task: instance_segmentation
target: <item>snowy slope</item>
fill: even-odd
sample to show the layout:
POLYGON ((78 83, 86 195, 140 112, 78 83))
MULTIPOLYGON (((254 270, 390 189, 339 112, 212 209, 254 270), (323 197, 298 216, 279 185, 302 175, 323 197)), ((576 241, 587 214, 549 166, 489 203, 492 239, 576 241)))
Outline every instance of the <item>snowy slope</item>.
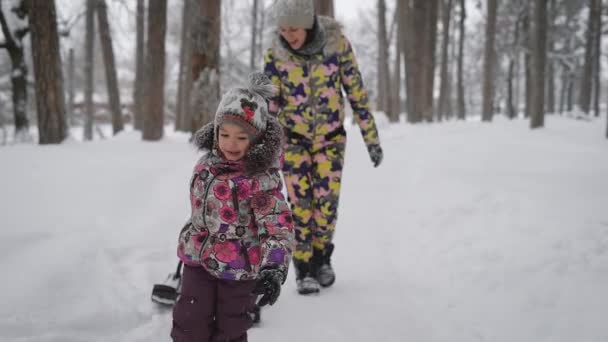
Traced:
MULTIPOLYGON (((349 138, 334 262, 338 278, 335 286, 312 298, 296 295, 292 273, 277 304, 263 311, 263 326, 250 330, 251 341, 494 341, 608 341, 608 326, 604 323, 608 310, 608 143, 603 136, 604 122, 584 122, 549 116, 546 129, 530 131, 525 121, 460 122, 426 125, 383 125, 381 133, 386 159, 379 169, 372 168, 357 127, 348 127, 349 138)), ((0 341, 169 341, 170 312, 157 309, 148 301, 152 285, 174 269, 176 236, 188 213, 187 184, 197 153, 184 135, 172 134, 159 143, 143 143, 133 131, 111 139, 90 143, 72 142, 59 146, 14 145, 0 148, 0 273, 0 341)))

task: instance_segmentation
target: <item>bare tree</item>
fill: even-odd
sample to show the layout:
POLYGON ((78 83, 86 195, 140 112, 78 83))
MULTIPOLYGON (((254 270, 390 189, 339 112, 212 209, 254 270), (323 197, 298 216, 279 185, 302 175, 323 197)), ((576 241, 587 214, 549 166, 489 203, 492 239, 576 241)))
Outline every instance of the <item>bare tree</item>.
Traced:
POLYGON ((532 96, 532 67, 531 56, 532 44, 531 40, 532 34, 530 22, 531 22, 530 15, 530 10, 531 11, 529 2, 524 2, 524 14, 522 24, 523 45, 524 75, 525 89, 524 93, 525 101, 525 108, 524 115, 527 119, 530 115, 532 110, 531 102, 532 96))
POLYGON ((494 94, 494 68, 496 57, 495 46, 496 22, 497 4, 497 0, 487 0, 487 21, 486 26, 484 55, 483 82, 483 87, 482 91, 483 95, 482 114, 482 121, 491 121, 493 116, 494 94))
POLYGON ((448 52, 450 33, 450 25, 452 5, 452 0, 441 0, 442 8, 441 6, 442 22, 442 38, 441 59, 440 92, 438 114, 438 118, 440 121, 445 117, 451 115, 451 101, 449 91, 451 79, 449 74, 448 65, 448 52))
POLYGON ((191 69, 192 79, 194 83, 192 89, 192 101, 194 104, 192 111, 192 119, 191 132, 193 133, 205 124, 213 120, 215 108, 219 102, 220 41, 221 27, 221 0, 198 0, 194 9, 195 17, 193 20, 193 41, 191 63, 191 69))
POLYGON ((601 46, 602 24, 602 1, 598 0, 596 6, 595 12, 597 17, 594 21, 594 49, 593 60, 594 64, 593 71, 593 95, 594 93, 593 102, 594 112, 596 117, 599 117, 600 113, 600 108, 599 101, 600 103, 601 85, 601 46))
POLYGON ((192 42, 191 35, 193 9, 192 0, 184 0, 183 4, 182 25, 180 55, 180 62, 178 76, 178 82, 176 114, 176 130, 186 132, 190 132, 190 108, 189 103, 191 83, 190 60, 192 42))
POLYGON ((316 14, 330 17, 334 17, 334 1, 332 0, 315 0, 315 10, 316 14))
MULTIPOLYGON (((264 0, 262 0, 261 6, 261 10, 259 12, 259 16, 260 16, 258 20, 259 24, 259 28, 257 29, 258 37, 256 41, 257 43, 256 51, 262 51, 264 44, 263 42, 266 18, 265 14, 267 10, 264 5, 264 0)), ((257 65, 258 62, 261 57, 261 54, 256 54, 254 63, 257 65)))
POLYGON ((406 61, 406 79, 407 101, 408 108, 407 115, 408 122, 415 123, 423 120, 432 121, 433 107, 433 99, 432 95, 435 61, 435 47, 437 27, 437 0, 415 0, 410 4, 407 14, 407 18, 400 18, 407 23, 406 45, 405 49, 406 61))
MULTIPOLYGON (((7 141, 7 130, 5 126, 5 119, 3 115, 0 115, 0 131, 2 134, 2 138, 0 141, 0 146, 6 145, 7 141)), ((0 103, 0 110, 4 109, 3 108, 3 105, 1 101, 0 103)))
POLYGON ((405 62, 405 55, 404 50, 407 27, 404 19, 407 18, 407 13, 408 7, 407 0, 397 0, 394 23, 397 27, 394 66, 391 79, 391 95, 390 99, 391 103, 391 113, 388 115, 390 122, 398 122, 402 107, 401 104, 401 65, 402 61, 405 62))
POLYGON ((257 50, 257 44, 256 40, 257 40, 258 17, 258 0, 253 0, 252 13, 252 23, 250 57, 250 69, 253 71, 256 67, 255 63, 257 50))
POLYGON ((167 7, 167 0, 150 0, 148 8, 148 35, 145 61, 146 69, 145 74, 146 80, 144 112, 143 139, 151 141, 159 140, 163 137, 164 117, 165 46, 167 7))
POLYGON ((465 31, 466 11, 465 0, 460 0, 460 9, 459 42, 459 49, 457 67, 457 88, 458 98, 457 102, 458 112, 458 119, 465 119, 466 112, 465 103, 463 72, 464 46, 465 38, 465 31))
MULTIPOLYGON (((546 112, 551 114, 555 112, 555 63, 553 59, 547 58, 546 83, 547 81, 546 94, 546 112)), ((556 0, 549 0, 549 16, 547 37, 548 41, 548 55, 554 53, 555 47, 555 22, 557 17, 556 0)))
POLYGON ((543 127, 544 123, 544 112, 545 80, 547 37, 547 0, 535 0, 534 17, 534 44, 532 53, 533 61, 533 85, 532 107, 530 125, 531 129, 543 127))
POLYGON ((428 122, 432 122, 434 114, 434 87, 436 60, 437 27, 439 4, 439 0, 427 0, 427 11, 425 20, 424 39, 425 48, 423 49, 424 71, 424 84, 423 88, 424 94, 424 102, 423 117, 428 122))
POLYGON ((46 1, 28 0, 28 11, 30 22, 32 50, 32 57, 34 68, 39 140, 39 144, 55 144, 60 143, 67 137, 67 128, 63 87, 60 50, 55 7, 55 0, 46 1))
POLYGON ((378 20, 378 27, 377 31, 378 43, 378 51, 377 66, 378 70, 377 93, 376 99, 377 103, 377 109, 388 114, 391 112, 390 107, 389 97, 390 84, 388 62, 388 45, 386 27, 386 20, 385 16, 386 12, 386 5, 384 0, 377 0, 378 20))
POLYGON ((135 77, 133 91, 133 112, 134 128, 140 130, 143 128, 143 111, 145 94, 144 93, 145 86, 144 82, 145 62, 145 0, 137 0, 136 13, 136 37, 135 66, 135 77))
MULTIPOLYGON (((11 61, 11 73, 12 99, 15 129, 15 140, 30 141, 29 128, 29 121, 27 117, 26 107, 27 101, 27 77, 28 71, 24 56, 23 40, 29 31, 29 26, 19 27, 12 32, 8 24, 2 8, 2 1, 0 1, 0 23, 4 37, 4 41, 0 44, 0 48, 6 49, 11 61)), ((26 13, 24 6, 24 0, 22 0, 18 5, 12 9, 21 20, 25 19, 26 13)))
POLYGON ((511 119, 516 117, 518 111, 516 107, 517 101, 514 100, 514 78, 516 78, 516 62, 520 53, 519 44, 519 36, 521 24, 522 16, 520 11, 520 15, 518 15, 513 26, 513 40, 511 50, 512 50, 509 56, 509 62, 507 78, 507 96, 506 105, 507 117, 511 119))
POLYGON ((86 0, 86 12, 85 51, 84 74, 85 72, 84 108, 85 112, 84 129, 84 140, 93 140, 94 109, 93 104, 94 80, 94 39, 95 31, 94 18, 95 0, 86 0))
POLYGON ((67 85, 68 91, 68 95, 67 108, 66 113, 68 117, 68 124, 73 126, 75 119, 74 115, 75 91, 75 72, 74 49, 70 47, 68 55, 68 70, 67 74, 68 74, 67 78, 68 86, 67 85))
POLYGON ((96 7, 97 16, 99 28, 99 32, 102 49, 106 76, 107 89, 112 118, 113 135, 123 130, 122 112, 116 72, 114 53, 112 43, 112 39, 107 14, 107 6, 105 0, 97 0, 96 7))
POLYGON ((578 105, 584 113, 588 114, 590 110, 591 95, 592 89, 592 76, 594 60, 593 60, 595 41, 595 35, 600 33, 596 31, 602 25, 598 22, 601 20, 601 8, 601 0, 590 0, 589 5, 589 16, 586 40, 585 55, 583 69, 579 91, 578 105))

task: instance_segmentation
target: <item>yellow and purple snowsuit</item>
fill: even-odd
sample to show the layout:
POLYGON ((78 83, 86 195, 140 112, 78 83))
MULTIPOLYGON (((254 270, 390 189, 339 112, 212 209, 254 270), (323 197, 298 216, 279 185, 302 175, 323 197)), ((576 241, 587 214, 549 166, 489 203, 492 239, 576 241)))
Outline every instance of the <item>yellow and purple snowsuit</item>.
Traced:
POLYGON ((352 107, 355 120, 360 128, 366 145, 380 144, 374 119, 369 109, 369 101, 351 44, 343 34, 341 25, 331 18, 318 17, 318 22, 324 28, 325 46, 317 53, 305 58, 282 45, 278 33, 272 47, 265 52, 265 73, 279 89, 278 95, 270 100, 269 111, 278 113, 279 120, 285 129, 287 139, 283 171, 294 218, 297 245, 293 256, 296 260, 308 262, 312 255, 313 248, 322 249, 331 241, 336 224, 346 139, 346 134, 343 124, 345 118, 343 88, 352 107))

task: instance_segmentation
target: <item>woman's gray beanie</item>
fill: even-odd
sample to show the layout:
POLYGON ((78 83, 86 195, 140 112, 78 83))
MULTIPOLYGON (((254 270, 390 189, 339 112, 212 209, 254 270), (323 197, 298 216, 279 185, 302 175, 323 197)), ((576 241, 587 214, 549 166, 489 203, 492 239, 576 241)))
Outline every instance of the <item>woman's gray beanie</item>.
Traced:
POLYGON ((312 0, 277 0, 274 6, 274 13, 278 26, 302 28, 309 29, 313 27, 314 23, 314 5, 312 0))

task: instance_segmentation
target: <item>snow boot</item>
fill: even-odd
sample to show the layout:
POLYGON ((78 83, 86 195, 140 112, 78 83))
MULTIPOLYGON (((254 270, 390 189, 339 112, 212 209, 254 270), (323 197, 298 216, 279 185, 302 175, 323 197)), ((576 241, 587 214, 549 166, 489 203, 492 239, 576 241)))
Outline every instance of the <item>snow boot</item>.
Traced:
POLYGON ((180 261, 177 266, 176 273, 170 273, 164 283, 160 284, 155 284, 152 291, 151 300, 159 304, 170 306, 174 305, 181 290, 181 284, 182 280, 181 273, 182 262, 180 261))
POLYGON ((299 294, 306 295, 320 292, 319 282, 314 278, 311 262, 306 262, 293 259, 296 272, 296 276, 297 290, 299 294))
POLYGON ((331 265, 331 256, 333 252, 334 248, 334 243, 328 243, 323 250, 318 249, 314 249, 312 261, 315 272, 315 277, 319 284, 323 287, 328 287, 332 285, 335 281, 335 273, 331 265))

